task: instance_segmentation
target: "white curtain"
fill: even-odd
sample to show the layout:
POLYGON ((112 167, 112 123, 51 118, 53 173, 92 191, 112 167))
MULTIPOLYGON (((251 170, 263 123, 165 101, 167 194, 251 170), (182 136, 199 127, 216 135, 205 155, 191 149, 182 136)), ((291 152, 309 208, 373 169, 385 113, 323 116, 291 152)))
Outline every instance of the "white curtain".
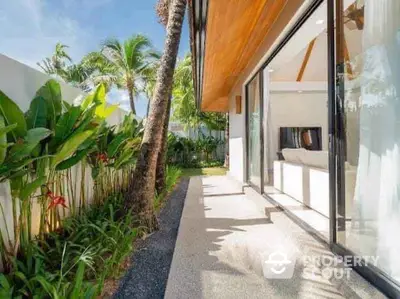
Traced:
POLYGON ((400 225, 400 16, 400 0, 365 0, 363 39, 363 70, 361 76, 360 120, 360 138, 359 155, 353 213, 353 223, 348 240, 349 247, 357 253, 379 256, 378 267, 400 281, 400 239, 399 235, 400 225))

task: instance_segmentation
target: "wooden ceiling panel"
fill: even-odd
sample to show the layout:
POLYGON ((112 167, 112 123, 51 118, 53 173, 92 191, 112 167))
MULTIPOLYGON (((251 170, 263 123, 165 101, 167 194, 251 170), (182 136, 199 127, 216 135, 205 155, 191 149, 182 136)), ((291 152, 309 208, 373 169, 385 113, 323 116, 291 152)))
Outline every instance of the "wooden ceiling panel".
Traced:
POLYGON ((202 109, 208 111, 227 111, 228 107, 227 97, 236 80, 258 48, 279 16, 286 4, 290 0, 209 0, 205 54, 202 105, 202 109))

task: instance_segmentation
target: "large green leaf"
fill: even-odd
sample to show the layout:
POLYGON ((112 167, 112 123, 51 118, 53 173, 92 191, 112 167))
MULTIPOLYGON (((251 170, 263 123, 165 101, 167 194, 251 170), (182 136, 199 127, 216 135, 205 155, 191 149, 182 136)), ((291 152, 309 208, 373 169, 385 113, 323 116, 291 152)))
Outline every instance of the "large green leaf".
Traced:
POLYGON ((14 162, 8 161, 2 165, 0 167, 0 182, 2 182, 7 179, 8 179, 16 174, 18 175, 18 173, 22 173, 25 171, 24 168, 36 161, 38 161, 49 158, 51 156, 39 156, 41 157, 24 159, 23 160, 14 162))
POLYGON ((15 162, 28 157, 40 142, 41 141, 51 135, 52 131, 45 128, 33 128, 35 129, 30 129, 22 142, 20 141, 13 145, 10 149, 9 154, 7 157, 7 162, 15 162))
POLYGON ((106 103, 105 103, 103 104, 102 104, 97 107, 95 112, 98 117, 105 119, 109 117, 118 107, 120 105, 109 105, 108 107, 106 103))
POLYGON ((57 118, 62 112, 62 106, 61 91, 60 84, 55 80, 50 78, 37 92, 35 97, 42 97, 45 99, 48 108, 47 115, 51 129, 54 129, 56 124, 57 118))
POLYGON ((65 139, 73 133, 74 127, 76 124, 81 114, 81 108, 78 106, 71 106, 71 107, 67 112, 63 113, 57 122, 55 130, 54 143, 56 147, 58 145, 65 141, 65 139))
POLYGON ((8 147, 7 140, 7 133, 11 131, 16 128, 17 124, 14 124, 9 126, 5 126, 5 122, 3 116, 0 115, 0 166, 4 161, 6 156, 7 150, 7 145, 8 147))
POLYGON ((94 132, 93 130, 87 130, 87 131, 76 133, 69 137, 67 141, 61 146, 55 155, 52 162, 53 167, 57 166, 58 164, 69 157, 75 153, 77 149, 85 140, 91 136, 94 132))
POLYGON ((27 113, 27 122, 28 128, 47 127, 47 119, 48 109, 46 100, 41 96, 36 96, 32 101, 30 105, 30 107, 27 113))
POLYGON ((46 177, 44 176, 42 176, 31 182, 25 185, 23 189, 20 192, 20 198, 21 200, 25 200, 29 198, 40 186, 44 185, 46 181, 46 177))
POLYGON ((5 134, 5 135, 13 130, 17 127, 17 124, 10 125, 8 126, 4 126, 5 122, 4 123, 4 119, 0 114, 0 118, 2 119, 2 124, 3 124, 1 128, 0 129, 0 136, 1 134, 5 134))
POLYGON ((18 138, 22 138, 26 135, 27 127, 24 115, 20 108, 17 105, 17 104, 10 99, 0 90, 0 113, 4 118, 6 126, 16 124, 18 125, 12 130, 8 136, 12 142, 17 142, 18 138))
POLYGON ((90 148, 86 148, 86 149, 79 151, 76 152, 76 154, 69 158, 61 162, 56 166, 56 170, 59 170, 57 171, 68 169, 80 162, 92 149, 90 148))
POLYGON ((107 154, 110 158, 114 157, 120 147, 126 142, 127 136, 123 133, 119 133, 109 144, 107 148, 107 154))
POLYGON ((97 105, 99 105, 106 102, 105 101, 106 89, 104 84, 101 84, 97 86, 95 91, 88 95, 84 100, 81 105, 82 109, 84 110, 90 107, 93 102, 97 105))
POLYGON ((26 137, 24 139, 27 143, 31 144, 32 143, 37 145, 40 141, 46 138, 52 134, 52 131, 46 128, 40 127, 36 128, 35 128, 28 130, 26 137))
POLYGON ((126 162, 131 159, 133 155, 133 151, 129 150, 124 150, 115 162, 114 165, 115 168, 118 169, 126 162))

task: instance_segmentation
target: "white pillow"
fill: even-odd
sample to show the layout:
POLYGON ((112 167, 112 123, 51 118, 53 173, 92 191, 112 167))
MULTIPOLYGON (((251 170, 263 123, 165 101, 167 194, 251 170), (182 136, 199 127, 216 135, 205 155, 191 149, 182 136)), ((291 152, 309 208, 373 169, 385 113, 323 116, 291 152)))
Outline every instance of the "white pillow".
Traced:
POLYGON ((306 150, 303 148, 298 148, 294 149, 290 148, 286 148, 282 149, 282 154, 285 160, 286 161, 296 163, 302 163, 302 158, 301 158, 306 150))
POLYGON ((305 151, 301 157, 301 162, 306 165, 318 168, 328 169, 329 165, 329 155, 328 151, 315 151, 305 150, 305 151))

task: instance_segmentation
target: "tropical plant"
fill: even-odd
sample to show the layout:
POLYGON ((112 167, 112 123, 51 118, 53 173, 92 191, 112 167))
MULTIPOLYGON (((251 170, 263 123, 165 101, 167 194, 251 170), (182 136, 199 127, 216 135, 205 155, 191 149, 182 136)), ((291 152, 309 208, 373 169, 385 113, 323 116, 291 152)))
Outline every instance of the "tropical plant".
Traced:
MULTIPOLYGON (((120 275, 120 263, 131 251, 133 241, 139 233, 135 213, 122 213, 127 211, 122 195, 128 188, 130 182, 129 177, 136 163, 144 130, 142 122, 137 121, 133 115, 126 116, 123 122, 117 126, 108 126, 105 120, 117 108, 106 104, 106 85, 100 85, 77 106, 71 105, 62 100, 60 84, 52 79, 38 90, 27 112, 23 113, 13 101, 0 91, 0 182, 10 184, 13 222, 7 224, 5 215, 7 211, 0 203, 0 210, 4 222, 6 235, 0 235, 0 248, 5 274, 0 275, 0 298, 11 298, 19 297, 46 298, 92 298, 100 294, 105 278, 120 275), (94 194, 90 207, 87 200, 86 172, 89 167, 92 174, 94 194), (35 206, 40 208, 38 232, 32 227, 35 206)), ((166 191, 170 191, 179 176, 179 170, 172 168, 167 171, 166 191)))
POLYGON ((224 144, 224 141, 211 136, 202 136, 196 140, 184 137, 179 137, 172 133, 170 133, 168 137, 168 143, 167 160, 168 164, 175 164, 187 168, 192 167, 222 165, 223 162, 217 154, 217 149, 224 144))
MULTIPOLYGON (((133 207, 133 211, 140 217, 141 222, 151 230, 158 229, 158 224, 154 212, 153 202, 155 195, 155 179, 158 154, 160 150, 164 133, 160 128, 163 127, 165 118, 170 116, 166 113, 170 104, 172 93, 173 77, 178 51, 187 0, 172 0, 165 4, 171 5, 166 11, 168 14, 168 21, 166 25, 166 36, 164 52, 161 58, 160 65, 158 70, 155 90, 153 99, 150 103, 150 107, 149 116, 147 120, 138 159, 135 170, 131 178, 130 189, 126 197, 126 207, 129 209, 133 207)), ((160 20, 165 20, 164 14, 160 20)))
POLYGON ((56 43, 55 50, 53 54, 50 58, 48 57, 42 60, 43 61, 36 64, 46 73, 50 75, 57 75, 61 77, 62 78, 67 64, 72 62, 71 58, 68 54, 66 50, 68 46, 60 43, 56 43))
POLYGON ((166 169, 166 182, 165 189, 161 192, 156 194, 154 201, 154 208, 157 212, 161 209, 167 195, 172 191, 174 187, 178 182, 182 174, 182 170, 178 167, 177 166, 169 165, 166 169))
MULTIPOLYGON (((31 213, 33 201, 41 206, 39 236, 43 237, 45 233, 57 229, 61 216, 65 216, 65 208, 60 215, 59 207, 66 207, 64 176, 71 178, 70 168, 84 159, 93 149, 98 129, 105 119, 117 107, 113 106, 106 107, 105 98, 105 88, 101 84, 95 91, 87 97, 81 106, 72 106, 62 100, 61 91, 59 83, 52 79, 39 89, 31 103, 28 111, 24 114, 21 110, 13 101, 0 91, 0 138, 2 142, 0 168, 0 182, 10 181, 13 212, 13 236, 7 236, 8 242, 1 243, 5 265, 11 265, 10 260, 19 250, 23 252, 32 239, 31 222, 31 213)), ((70 196, 69 203, 71 208, 69 213, 75 213, 75 201, 70 196)), ((7 234, 10 231, 5 222, 7 234)), ((1 206, 4 220, 4 211, 1 206)))
POLYGON ((153 50, 150 40, 146 36, 138 34, 130 37, 122 43, 119 40, 110 38, 105 41, 102 46, 102 50, 98 53, 93 53, 86 60, 99 69, 106 69, 107 71, 100 71, 100 74, 107 74, 109 82, 118 88, 127 90, 129 98, 132 113, 136 114, 134 99, 139 92, 143 90, 145 84, 147 71, 159 58, 159 54, 153 50))
POLYGON ((185 126, 185 129, 192 128, 200 128, 203 124, 210 130, 216 130, 221 131, 225 129, 226 125, 226 117, 223 113, 209 112, 201 112, 196 105, 194 93, 192 71, 192 64, 191 57, 188 53, 183 59, 178 62, 175 72, 175 76, 173 94, 173 111, 172 118, 185 126))
POLYGON ((101 294, 105 279, 111 277, 118 278, 121 273, 122 262, 131 254, 133 241, 140 235, 142 229, 135 226, 131 213, 122 218, 117 217, 123 207, 123 198, 120 192, 108 198, 100 205, 96 205, 80 214, 63 220, 63 230, 50 233, 42 240, 33 240, 26 254, 20 256, 14 260, 14 269, 7 274, 0 274, 0 298, 9 298, 25 297, 32 298, 96 298, 97 295, 101 294))

